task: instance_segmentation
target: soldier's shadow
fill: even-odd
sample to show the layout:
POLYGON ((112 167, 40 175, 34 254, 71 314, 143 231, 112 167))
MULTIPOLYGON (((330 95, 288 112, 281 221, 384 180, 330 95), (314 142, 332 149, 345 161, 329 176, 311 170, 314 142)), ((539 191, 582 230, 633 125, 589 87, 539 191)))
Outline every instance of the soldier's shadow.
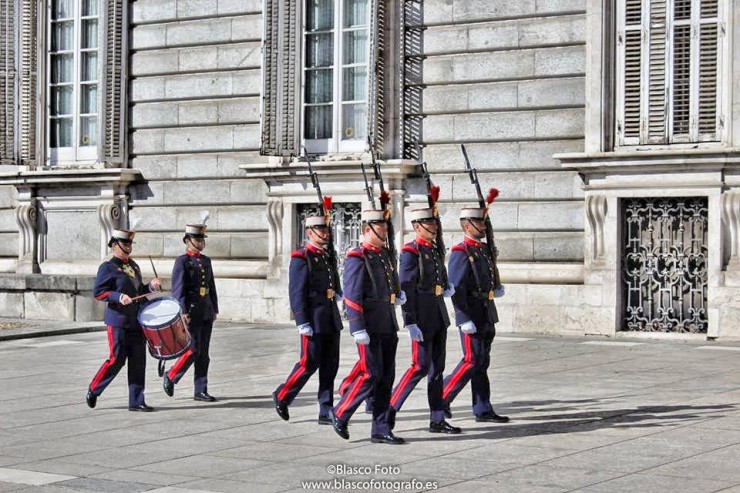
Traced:
POLYGON ((266 409, 275 407, 271 395, 259 395, 257 396, 252 395, 248 396, 216 396, 217 401, 213 402, 202 402, 192 400, 192 397, 177 397, 172 401, 172 405, 159 405, 156 409, 169 411, 176 410, 188 410, 204 408, 213 409, 266 409))
MULTIPOLYGON (((676 426, 691 420, 703 420, 710 416, 714 418, 723 417, 722 411, 737 410, 739 402, 717 405, 653 405, 589 410, 582 407, 593 405, 601 405, 605 403, 597 399, 568 401, 549 400, 545 401, 519 401, 497 406, 497 410, 502 414, 512 413, 510 423, 476 423, 472 426, 464 426, 464 423, 455 423, 455 418, 474 419, 468 408, 453 409, 453 418, 450 423, 457 426, 463 425, 463 433, 456 435, 443 435, 435 434, 428 437, 414 438, 409 441, 420 442, 443 439, 450 440, 461 440, 487 438, 494 439, 514 438, 546 434, 582 433, 607 428, 646 428, 676 426), (526 412, 529 414, 516 416, 518 412, 526 412)), ((418 411, 421 415, 404 417, 404 410, 397 416, 395 432, 402 436, 403 432, 414 431, 426 431, 426 427, 404 429, 403 424, 405 420, 417 420, 423 416, 428 416, 428 409, 415 409, 408 412, 418 411)))

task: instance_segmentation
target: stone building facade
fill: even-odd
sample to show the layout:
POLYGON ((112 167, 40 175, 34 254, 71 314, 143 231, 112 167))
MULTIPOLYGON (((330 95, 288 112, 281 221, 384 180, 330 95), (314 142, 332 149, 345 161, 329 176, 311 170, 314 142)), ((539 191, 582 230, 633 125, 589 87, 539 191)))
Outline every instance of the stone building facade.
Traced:
POLYGON ((224 320, 288 322, 287 269, 291 250, 300 242, 300 219, 316 201, 303 154, 308 153, 324 190, 338 206, 335 219, 342 248, 357 242, 357 212, 366 205, 361 163, 370 164, 368 133, 393 201, 397 246, 409 238, 408 212, 427 203, 418 163, 422 158, 442 190, 440 205, 448 247, 461 238, 456 211, 476 201, 459 146, 464 144, 484 186, 502 191, 491 209, 506 296, 499 300, 502 330, 573 334, 695 333, 699 337, 740 337, 738 162, 740 158, 740 99, 732 74, 740 59, 740 0, 271 0, 0 0, 0 309, 5 316, 96 320, 101 309, 90 297, 91 277, 107 252, 105 242, 111 228, 137 225, 135 257, 151 256, 159 272, 166 273, 182 249, 182 226, 210 210, 208 253, 214 258, 224 320))

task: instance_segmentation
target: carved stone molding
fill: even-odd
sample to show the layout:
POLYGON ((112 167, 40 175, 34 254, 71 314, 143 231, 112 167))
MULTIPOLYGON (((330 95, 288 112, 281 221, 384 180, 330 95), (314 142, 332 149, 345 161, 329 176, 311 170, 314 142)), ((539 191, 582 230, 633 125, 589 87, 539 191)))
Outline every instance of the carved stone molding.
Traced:
POLYGON ((283 208, 283 200, 280 198, 269 198, 267 205, 267 217, 269 226, 268 233, 268 238, 269 242, 268 249, 268 258, 270 262, 279 257, 283 250, 283 240, 282 225, 284 209, 283 208))
POLYGON ((119 228, 122 221, 122 213, 119 200, 111 203, 99 205, 97 208, 98 217, 101 229, 101 258, 105 256, 107 252, 107 243, 112 234, 112 230, 119 228))
POLYGON ((732 266, 733 270, 740 269, 740 192, 727 192, 722 195, 722 219, 730 240, 730 255, 727 267, 732 266))
POLYGON ((35 261, 37 218, 37 206, 36 202, 33 198, 30 203, 21 203, 16 209, 16 219, 19 229, 19 271, 30 272, 36 272, 38 269, 35 261))
POLYGON ((605 196, 601 195, 588 195, 586 199, 586 209, 587 217, 591 231, 592 239, 592 260, 597 261, 603 261, 605 252, 604 241, 604 224, 607 212, 607 201, 605 196))

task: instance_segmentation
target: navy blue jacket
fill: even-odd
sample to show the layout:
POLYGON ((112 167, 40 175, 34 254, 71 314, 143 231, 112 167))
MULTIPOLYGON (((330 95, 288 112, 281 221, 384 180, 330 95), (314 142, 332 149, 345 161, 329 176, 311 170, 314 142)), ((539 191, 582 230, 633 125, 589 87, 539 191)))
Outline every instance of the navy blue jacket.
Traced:
POLYGON ((348 313, 350 332, 354 333, 365 329, 370 334, 389 333, 396 332, 398 328, 396 318, 395 305, 391 303, 391 294, 397 294, 393 288, 394 267, 386 249, 378 249, 367 243, 363 245, 350 250, 347 255, 343 279, 344 289, 344 303, 348 313))
POLYGON ((494 265, 485 245, 474 241, 466 237, 463 242, 453 246, 450 256, 448 269, 450 282, 455 285, 455 293, 452 298, 457 326, 472 320, 479 330, 494 330, 494 324, 498 322, 497 310, 493 299, 489 299, 489 294, 495 289, 493 274, 494 265))
MULTIPOLYGON (((131 259, 124 261, 114 256, 109 260, 102 263, 98 270, 93 290, 94 297, 98 300, 107 302, 104 318, 106 325, 140 331, 140 326, 137 320, 140 302, 136 301, 126 306, 119 303, 121 295, 125 294, 132 298, 151 292, 149 286, 143 283, 139 266, 131 259)), ((139 301, 146 302, 143 298, 139 301)))
POLYGON ((292 253, 289 269, 289 292, 290 306, 297 325, 310 324, 315 333, 334 333, 342 330, 341 317, 336 302, 334 298, 329 299, 327 294, 329 290, 335 291, 333 269, 323 251, 308 243, 308 244, 292 253))
POLYGON ((210 258, 202 254, 197 254, 189 252, 180 256, 175 261, 172 273, 172 295, 180 304, 183 314, 188 314, 194 319, 205 321, 212 321, 218 313, 218 300, 212 266, 210 258))
POLYGON ((400 268, 399 277, 402 290, 406 293, 407 302, 401 307, 405 325, 417 324, 425 335, 434 333, 439 330, 446 330, 450 323, 442 293, 445 270, 444 259, 440 259, 437 251, 432 244, 419 238, 404 245, 400 258, 400 268))

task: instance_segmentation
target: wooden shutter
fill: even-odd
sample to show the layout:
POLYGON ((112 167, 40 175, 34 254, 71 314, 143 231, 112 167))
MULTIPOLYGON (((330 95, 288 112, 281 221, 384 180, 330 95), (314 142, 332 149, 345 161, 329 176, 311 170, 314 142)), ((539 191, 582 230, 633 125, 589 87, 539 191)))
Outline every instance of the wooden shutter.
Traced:
POLYGON ((101 161, 121 165, 125 163, 127 151, 126 139, 127 133, 126 125, 127 105, 126 91, 127 81, 127 37, 123 34, 127 32, 128 22, 128 0, 107 0, 105 10, 105 34, 103 60, 103 72, 104 80, 102 85, 103 93, 101 100, 102 104, 100 111, 101 139, 98 151, 101 161))
POLYGON ((619 41, 622 46, 622 53, 620 59, 622 63, 622 97, 623 115, 618 127, 618 133, 621 144, 639 144, 641 119, 642 57, 642 19, 643 15, 642 0, 625 0, 624 24, 619 37, 619 41))
POLYGON ((284 156, 298 154, 300 119, 296 117, 301 113, 298 106, 298 94, 300 78, 299 51, 300 21, 297 0, 264 0, 263 55, 262 134, 260 152, 264 155, 284 156))
POLYGON ((698 140, 703 141, 719 140, 719 135, 722 123, 718 110, 719 86, 719 62, 720 30, 718 19, 718 0, 701 0, 699 18, 699 38, 698 45, 699 51, 698 70, 699 74, 698 87, 698 111, 697 124, 698 140))
POLYGON ((14 0, 0 0, 0 139, 0 164, 15 164, 15 113, 16 102, 15 93, 17 80, 15 62, 15 37, 16 13, 14 0))
POLYGON ((20 113, 19 117, 20 143, 20 152, 21 164, 27 165, 37 164, 36 140, 37 134, 37 106, 38 58, 37 3, 33 0, 22 0, 20 3, 21 7, 20 32, 20 46, 19 103, 20 113))
POLYGON ((386 56, 387 20, 388 16, 386 2, 382 0, 371 0, 370 19, 370 43, 368 106, 368 132, 372 132, 374 149, 379 150, 384 149, 385 129, 384 120, 385 116, 386 94, 385 88, 386 68, 387 60, 386 56))
POLYGON ((653 0, 650 5, 647 51, 648 71, 648 87, 646 124, 644 127, 647 134, 641 137, 641 141, 652 143, 667 143, 666 123, 667 115, 667 93, 666 78, 667 62, 666 57, 667 49, 667 9, 666 0, 653 0))

